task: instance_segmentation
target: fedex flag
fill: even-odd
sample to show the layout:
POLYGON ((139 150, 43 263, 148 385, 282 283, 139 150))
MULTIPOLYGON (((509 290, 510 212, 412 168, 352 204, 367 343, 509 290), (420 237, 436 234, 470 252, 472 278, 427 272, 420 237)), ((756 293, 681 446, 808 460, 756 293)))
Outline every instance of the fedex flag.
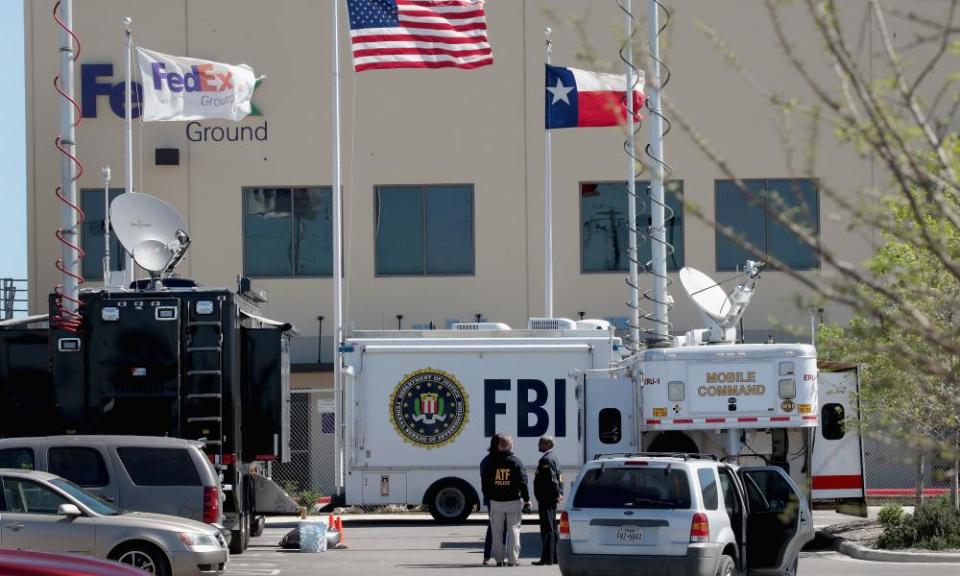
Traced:
MULTIPOLYGON (((546 65, 546 91, 545 112, 547 129, 575 127, 601 127, 618 125, 626 122, 627 109, 625 105, 626 76, 591 72, 576 69, 546 65)), ((642 118, 639 112, 644 102, 644 76, 640 70, 637 84, 633 91, 633 103, 634 117, 638 120, 642 118)))
POLYGON ((253 69, 244 64, 232 65, 192 58, 171 56, 137 47, 136 52, 143 83, 143 121, 184 121, 217 118, 239 121, 251 112, 251 98, 256 81, 253 69))

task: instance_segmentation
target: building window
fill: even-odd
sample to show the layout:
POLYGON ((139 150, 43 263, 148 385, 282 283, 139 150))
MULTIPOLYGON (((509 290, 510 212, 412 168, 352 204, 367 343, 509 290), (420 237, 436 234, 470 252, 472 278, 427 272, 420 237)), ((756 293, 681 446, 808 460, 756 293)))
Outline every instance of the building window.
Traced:
MULTIPOLYGON (((82 225, 81 246, 85 253, 82 262, 82 275, 88 279, 99 279, 103 277, 104 239, 104 227, 106 212, 104 190, 100 189, 82 189, 80 198, 81 202, 81 207, 85 215, 85 219, 82 225)), ((124 270, 124 249, 118 240, 114 233, 110 240, 111 270, 124 270)), ((123 193, 125 189, 109 189, 110 202, 123 193)))
POLYGON ((254 277, 332 277, 333 260, 332 237, 332 202, 331 187, 243 188, 244 214, 244 274, 254 277))
POLYGON ((474 273, 474 191, 472 185, 405 185, 401 186, 378 186, 375 190, 375 213, 376 275, 381 276, 444 275, 469 275, 474 273))
POLYGON ((742 268, 746 260, 763 260, 774 258, 793 270, 819 269, 819 249, 808 246, 796 235, 769 214, 783 214, 788 219, 811 230, 819 239, 819 199, 816 179, 749 179, 743 181, 748 193, 743 192, 733 180, 719 180, 715 182, 716 218, 718 226, 726 226, 761 251, 762 257, 753 253, 736 240, 729 239, 718 229, 716 233, 716 254, 717 270, 730 271, 742 268))
MULTIPOLYGON (((596 272, 624 272, 630 270, 627 255, 629 240, 627 225, 628 207, 626 183, 621 182, 583 182, 580 186, 581 271, 585 273, 596 272)), ((682 205, 683 181, 676 180, 665 182, 665 197, 668 210, 664 211, 667 219, 666 237, 673 250, 668 247, 667 270, 675 271, 684 266, 683 223, 683 209, 682 205)), ((650 181, 637 181, 637 228, 642 234, 646 234, 651 223, 649 191, 650 181)), ((651 260, 652 241, 648 238, 638 243, 641 264, 648 268, 651 260)))

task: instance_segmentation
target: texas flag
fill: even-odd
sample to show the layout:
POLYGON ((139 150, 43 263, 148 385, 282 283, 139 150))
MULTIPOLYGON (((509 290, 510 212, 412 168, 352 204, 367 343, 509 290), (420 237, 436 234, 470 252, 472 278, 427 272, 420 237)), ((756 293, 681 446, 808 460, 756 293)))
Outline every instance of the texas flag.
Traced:
MULTIPOLYGON (((624 97, 627 89, 626 76, 591 72, 578 69, 546 65, 546 107, 545 112, 547 129, 576 127, 602 127, 619 125, 626 123, 627 110, 624 97)), ((639 114, 644 102, 644 81, 643 72, 639 70, 637 83, 633 91, 633 101, 634 119, 639 120, 643 117, 639 114)))

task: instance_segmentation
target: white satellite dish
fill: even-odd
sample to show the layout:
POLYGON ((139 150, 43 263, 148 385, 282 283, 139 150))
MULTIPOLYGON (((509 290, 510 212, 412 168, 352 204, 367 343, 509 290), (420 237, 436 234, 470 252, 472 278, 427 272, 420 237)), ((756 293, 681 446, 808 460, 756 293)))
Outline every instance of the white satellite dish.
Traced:
POLYGON ((729 296, 711 277, 696 269, 687 266, 680 270, 679 277, 684 289, 700 310, 707 327, 704 336, 708 343, 732 343, 736 341, 736 325, 742 316, 755 293, 756 282, 762 263, 747 261, 744 271, 748 278, 734 289, 729 296))
POLYGON ((133 252, 133 257, 137 264, 149 272, 155 273, 159 273, 163 271, 174 255, 174 251, 165 243, 158 240, 145 240, 136 245, 133 252))
POLYGON ((730 309, 730 302, 725 292, 714 280, 704 273, 692 267, 683 267, 679 273, 679 278, 686 292, 702 312, 715 321, 719 323, 730 309))
POLYGON ((157 198, 144 193, 126 193, 119 196, 111 202, 110 209, 111 224, 118 239, 127 251, 131 254, 138 265, 148 271, 156 284, 161 276, 169 274, 184 255, 190 243, 185 224, 175 210, 167 203, 157 198))

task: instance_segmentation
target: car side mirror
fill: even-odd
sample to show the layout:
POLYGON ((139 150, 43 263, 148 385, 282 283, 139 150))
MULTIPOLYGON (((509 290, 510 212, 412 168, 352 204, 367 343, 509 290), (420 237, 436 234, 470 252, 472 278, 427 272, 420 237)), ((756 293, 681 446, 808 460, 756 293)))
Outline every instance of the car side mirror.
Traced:
POLYGON ((72 504, 61 504, 58 508, 58 515, 70 517, 78 517, 82 515, 82 513, 76 505, 72 504))

